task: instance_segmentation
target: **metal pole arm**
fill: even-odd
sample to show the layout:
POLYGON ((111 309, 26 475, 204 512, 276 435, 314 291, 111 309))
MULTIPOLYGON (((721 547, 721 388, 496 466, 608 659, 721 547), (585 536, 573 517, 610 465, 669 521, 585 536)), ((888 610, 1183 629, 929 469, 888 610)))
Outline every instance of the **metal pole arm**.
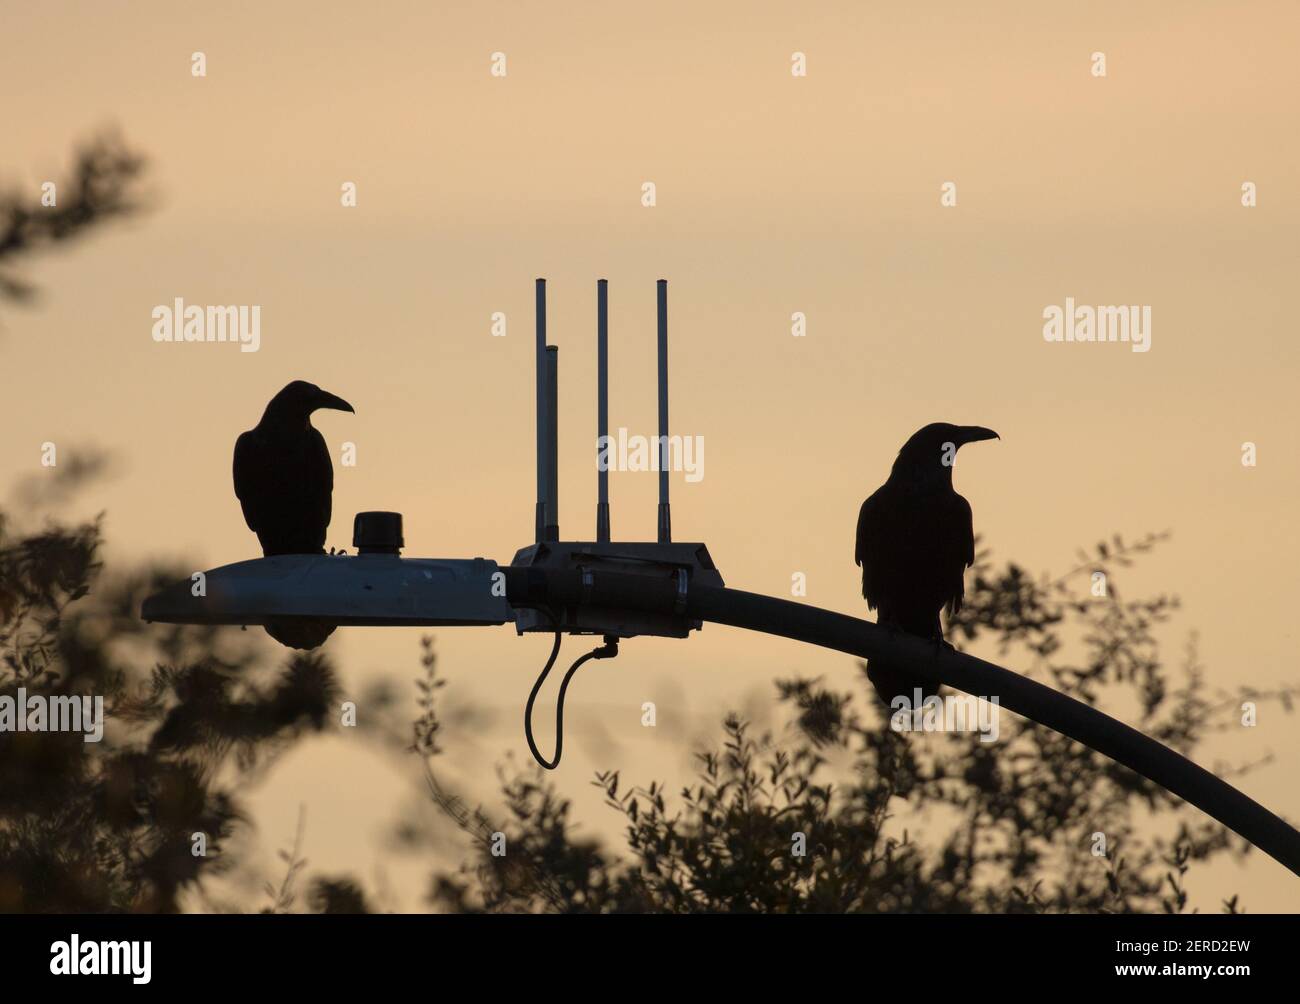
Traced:
MULTIPOLYGON (((1300 834, 1288 823, 1213 774, 1155 740, 1088 705, 995 664, 945 647, 936 653, 934 644, 913 636, 888 631, 871 622, 800 603, 727 588, 691 586, 684 609, 687 617, 777 635, 866 658, 880 658, 904 664, 929 682, 944 684, 973 695, 998 698, 1001 706, 1060 733, 1108 757, 1193 804, 1300 876, 1300 834)), ((681 600, 674 580, 611 572, 576 572, 506 567, 507 600, 513 605, 562 607, 586 604, 668 612, 681 600)))

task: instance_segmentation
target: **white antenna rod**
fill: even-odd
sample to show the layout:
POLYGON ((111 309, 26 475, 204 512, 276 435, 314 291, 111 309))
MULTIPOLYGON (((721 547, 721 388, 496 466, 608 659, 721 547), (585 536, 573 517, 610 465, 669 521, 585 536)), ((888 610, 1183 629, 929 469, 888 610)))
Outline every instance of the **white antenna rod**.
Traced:
POLYGON ((547 369, 547 465, 546 517, 545 540, 559 541, 558 508, 558 346, 546 346, 547 369))
POLYGON ((596 541, 602 543, 610 541, 609 475, 608 404, 608 300, 606 279, 598 279, 597 284, 598 331, 598 438, 597 442, 598 462, 598 499, 596 529, 596 541), (600 464, 602 448, 604 448, 604 464, 600 464))
POLYGON ((535 542, 539 544, 544 541, 548 519, 546 510, 547 490, 546 436, 547 421, 546 303, 546 279, 537 278, 535 285, 536 347, 535 356, 536 380, 536 452, 537 484, 535 520, 535 542))
POLYGON ((658 543, 671 543, 671 524, 669 494, 668 451, 668 368, 667 345, 667 281, 661 278, 657 283, 658 372, 659 444, 659 478, 658 543))

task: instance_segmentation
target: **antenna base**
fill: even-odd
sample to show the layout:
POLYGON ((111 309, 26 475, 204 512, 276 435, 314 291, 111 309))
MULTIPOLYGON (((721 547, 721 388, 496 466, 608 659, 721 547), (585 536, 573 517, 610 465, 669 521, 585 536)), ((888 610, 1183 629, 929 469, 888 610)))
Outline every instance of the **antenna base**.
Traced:
MULTIPOLYGON (((597 635, 625 638, 642 635, 683 638, 702 627, 702 622, 685 617, 685 593, 693 586, 723 587, 723 580, 703 543, 603 542, 556 541, 529 546, 517 552, 511 566, 515 569, 563 570, 581 573, 614 572, 673 582, 682 598, 680 609, 670 613, 582 603, 553 611, 560 629, 568 634, 597 635)), ((517 632, 553 632, 557 624, 544 614, 521 603, 514 611, 517 632)))

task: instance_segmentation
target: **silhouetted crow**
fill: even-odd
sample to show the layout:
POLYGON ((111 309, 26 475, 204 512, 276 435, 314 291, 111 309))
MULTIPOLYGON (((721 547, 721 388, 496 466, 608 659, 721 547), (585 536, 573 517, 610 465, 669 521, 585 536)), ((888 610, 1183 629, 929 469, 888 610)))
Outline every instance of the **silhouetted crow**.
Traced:
POLYGON ((238 436, 233 461, 234 485, 247 525, 257 534, 265 555, 323 553, 326 530, 331 520, 333 472, 329 451, 321 434, 310 423, 311 412, 323 408, 354 412, 352 405, 306 381, 294 381, 281 390, 269 403, 257 427, 238 436))
MULTIPOLYGON (((981 427, 935 423, 921 428, 903 444, 887 481, 862 504, 857 524, 855 560, 862 568, 863 594, 871 609, 878 609, 879 624, 942 642, 941 611, 946 604, 951 614, 960 609, 964 593, 964 571, 974 561, 974 538, 971 506, 952 487, 952 468, 957 450, 966 443, 999 438, 994 431, 981 427)), ((923 697, 937 690, 904 668, 873 659, 868 662, 868 677, 887 706, 900 693, 912 701, 914 688, 921 687, 923 697)))
MULTIPOLYGON (((233 468, 234 486, 247 524, 257 535, 265 556, 324 552, 325 535, 332 515, 333 472, 329 451, 321 434, 310 424, 311 413, 320 408, 355 411, 346 401, 304 381, 294 381, 281 390, 269 403, 257 427, 238 436, 234 453, 233 468)), ((312 648, 324 641, 334 626, 310 620, 277 622, 266 626, 268 633, 284 644, 298 648, 312 648)))

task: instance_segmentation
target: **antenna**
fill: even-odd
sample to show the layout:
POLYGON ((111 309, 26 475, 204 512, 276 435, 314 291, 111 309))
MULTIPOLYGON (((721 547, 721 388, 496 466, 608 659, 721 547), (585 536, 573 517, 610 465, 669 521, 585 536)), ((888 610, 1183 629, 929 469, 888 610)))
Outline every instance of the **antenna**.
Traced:
POLYGON ((547 460, 546 513, 545 540, 550 541, 559 541, 558 510, 558 346, 546 346, 547 410, 547 460))
MULTIPOLYGON (((558 347, 546 345, 546 279, 537 278, 536 289, 537 497, 535 523, 535 543, 559 541, 558 510, 558 347)), ((595 539, 597 543, 609 543, 611 539, 609 492, 608 377, 608 283, 606 279, 597 279, 597 346, 598 390, 597 423, 598 497, 595 539)), ((667 281, 660 278, 657 283, 658 429, 657 449, 659 480, 657 543, 672 543, 670 510, 667 325, 667 281)))
POLYGON ((596 525, 596 542, 605 543, 610 541, 609 475, 608 398, 608 292, 606 279, 598 279, 597 284, 598 341, 597 347, 598 383, 598 437, 597 441, 598 479, 598 499, 596 525), (602 446, 604 451, 604 464, 601 463, 602 446))
POLYGON ((669 494, 668 451, 668 371, 667 348, 667 281, 661 278, 657 283, 658 371, 658 393, 659 435, 658 446, 659 470, 658 543, 671 543, 671 524, 669 494))
POLYGON ((536 440, 537 496, 535 519, 535 543, 539 544, 544 541, 548 522, 546 508, 548 496, 546 450, 547 406, 546 313, 546 280, 538 277, 535 284, 536 340, 535 358, 536 376, 536 440))

